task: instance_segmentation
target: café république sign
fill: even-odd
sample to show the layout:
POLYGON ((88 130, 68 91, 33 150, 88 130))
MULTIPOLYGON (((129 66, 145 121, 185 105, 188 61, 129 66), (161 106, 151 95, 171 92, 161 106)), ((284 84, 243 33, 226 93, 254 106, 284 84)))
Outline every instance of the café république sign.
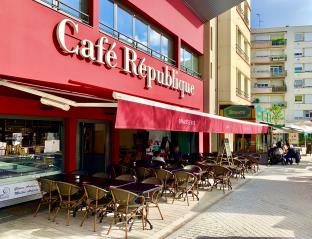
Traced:
MULTIPOLYGON (((126 46, 122 46, 121 48, 123 52, 123 62, 122 71, 126 73, 134 74, 140 79, 145 79, 145 86, 147 89, 152 88, 152 81, 156 85, 163 86, 173 90, 178 90, 181 99, 186 95, 194 95, 195 86, 183 80, 176 78, 177 73, 179 72, 174 69, 169 70, 167 66, 163 67, 162 71, 158 70, 151 66, 145 64, 145 57, 139 59, 135 51, 126 46)), ((78 45, 71 48, 66 45, 65 38, 66 26, 70 27, 72 31, 72 35, 78 34, 78 25, 69 19, 65 19, 58 23, 56 31, 56 35, 59 46, 66 53, 71 54, 75 54, 100 64, 106 65, 109 69, 117 67, 117 55, 115 51, 116 44, 115 42, 109 43, 108 38, 104 36, 99 38, 95 43, 90 40, 86 39, 81 40, 78 45)))

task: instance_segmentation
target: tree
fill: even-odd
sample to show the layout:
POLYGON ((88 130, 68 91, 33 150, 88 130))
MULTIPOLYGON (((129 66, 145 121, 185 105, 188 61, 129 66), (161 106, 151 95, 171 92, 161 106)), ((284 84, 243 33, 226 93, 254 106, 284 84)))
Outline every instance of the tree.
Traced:
POLYGON ((277 105, 273 105, 270 110, 271 114, 271 118, 272 120, 275 125, 277 124, 281 124, 284 119, 283 108, 282 106, 277 105))

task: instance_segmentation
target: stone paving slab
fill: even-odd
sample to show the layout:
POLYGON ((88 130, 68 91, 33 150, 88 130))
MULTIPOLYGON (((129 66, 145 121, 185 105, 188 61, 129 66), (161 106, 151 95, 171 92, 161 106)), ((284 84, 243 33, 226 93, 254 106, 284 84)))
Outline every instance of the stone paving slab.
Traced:
MULTIPOLYGON (((0 238, 13 239, 19 238, 28 239, 43 239, 52 238, 56 239, 61 238, 75 239, 82 238, 86 239, 105 238, 124 238, 124 231, 122 225, 113 226, 109 236, 106 235, 111 219, 111 215, 104 219, 102 223, 97 225, 97 231, 93 233, 93 222, 91 218, 87 220, 83 227, 79 226, 82 219, 82 212, 78 212, 75 218, 71 217, 70 226, 65 226, 65 213, 60 213, 55 224, 47 220, 47 210, 41 210, 35 219, 32 215, 25 216, 6 222, 0 223, 0 238)), ((163 238, 173 232, 187 222, 201 213, 209 206, 221 199, 231 192, 235 192, 242 184, 248 181, 251 176, 247 176, 247 179, 232 179, 233 191, 227 191, 224 193, 220 190, 215 188, 211 191, 207 189, 200 189, 199 195, 200 201, 196 201, 190 200, 190 206, 187 206, 186 201, 178 200, 172 204, 172 198, 168 198, 167 202, 164 200, 159 204, 165 220, 161 220, 157 208, 150 209, 149 218, 153 225, 153 230, 143 230, 139 220, 133 226, 132 231, 128 233, 128 238, 163 238)), ((262 170, 266 169, 265 166, 262 170)))
POLYGON ((198 216, 175 232, 166 238, 168 239, 181 238, 195 238, 199 239, 226 238, 264 238, 268 239, 287 238, 312 239, 312 164, 310 159, 306 158, 300 165, 285 166, 273 166, 269 167, 250 181, 204 211, 198 216))

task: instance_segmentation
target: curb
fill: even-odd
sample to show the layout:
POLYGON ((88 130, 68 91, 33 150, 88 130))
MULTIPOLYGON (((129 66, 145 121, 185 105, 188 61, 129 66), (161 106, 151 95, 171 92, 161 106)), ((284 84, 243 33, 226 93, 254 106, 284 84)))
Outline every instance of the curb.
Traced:
MULTIPOLYGON (((172 223, 167 227, 156 233, 152 236, 148 238, 154 239, 152 238, 155 238, 164 239, 169 236, 189 222, 201 214, 201 212, 189 212, 181 218, 172 223)), ((236 191, 233 191, 238 189, 244 185, 250 182, 254 178, 250 178, 246 179, 241 183, 236 186, 230 191, 226 191, 222 196, 218 197, 212 202, 202 208, 202 212, 207 210, 223 199, 230 195, 230 194, 235 192, 236 191)), ((251 175, 252 176, 256 176, 261 174, 268 169, 266 168, 268 167, 263 167, 261 170, 251 175)))

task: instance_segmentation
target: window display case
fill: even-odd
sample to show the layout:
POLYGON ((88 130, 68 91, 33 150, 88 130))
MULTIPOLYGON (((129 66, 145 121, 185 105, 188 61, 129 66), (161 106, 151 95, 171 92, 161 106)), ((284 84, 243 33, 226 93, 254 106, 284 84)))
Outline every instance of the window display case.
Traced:
POLYGON ((0 118, 0 207, 13 204, 8 201, 36 195, 38 196, 40 192, 35 180, 37 177, 59 173, 63 170, 63 122, 51 120, 40 120, 12 118, 0 118))

